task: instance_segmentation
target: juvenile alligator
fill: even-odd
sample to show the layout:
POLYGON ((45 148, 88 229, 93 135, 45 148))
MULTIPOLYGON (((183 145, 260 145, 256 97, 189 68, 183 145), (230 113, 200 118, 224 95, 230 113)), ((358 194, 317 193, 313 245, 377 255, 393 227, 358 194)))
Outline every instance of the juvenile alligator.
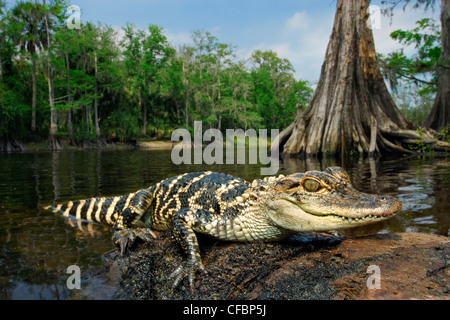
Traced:
POLYGON ((199 270, 205 272, 202 262, 195 232, 204 233, 221 240, 236 241, 251 241, 255 240, 278 241, 300 231, 327 231, 374 223, 391 217, 401 210, 401 202, 394 197, 361 193, 353 187, 346 172, 341 167, 331 167, 322 172, 316 171, 255 180, 251 183, 226 174, 210 172, 187 173, 164 180, 148 188, 122 196, 84 199, 50 207, 55 212, 60 211, 65 215, 113 226, 116 232, 112 240, 119 246, 123 254, 138 237, 147 242, 156 235, 151 230, 170 230, 186 255, 186 260, 171 274, 175 286, 187 275, 192 286, 194 273, 199 270))

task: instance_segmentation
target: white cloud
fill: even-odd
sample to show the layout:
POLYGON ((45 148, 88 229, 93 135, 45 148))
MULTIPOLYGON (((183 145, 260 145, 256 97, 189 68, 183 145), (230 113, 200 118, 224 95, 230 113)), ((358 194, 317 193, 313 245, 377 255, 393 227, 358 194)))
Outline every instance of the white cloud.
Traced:
MULTIPOLYGON (((294 14, 285 19, 284 23, 274 30, 273 34, 267 36, 266 40, 250 48, 239 50, 249 58, 251 52, 255 50, 271 50, 277 53, 279 57, 288 59, 294 65, 296 78, 312 81, 318 81, 326 50, 332 30, 335 12, 331 11, 313 15, 303 11, 294 14)), ((409 10, 396 9, 393 18, 381 15, 381 20, 378 28, 373 29, 374 40, 377 52, 386 54, 402 47, 398 42, 390 38, 390 33, 398 29, 408 30, 416 27, 416 21, 425 17, 432 17, 439 22, 439 10, 426 12, 409 10)), ((415 48, 406 48, 405 53, 411 52, 415 48)))
POLYGON ((317 15, 309 15, 304 12, 298 12, 287 19, 284 28, 281 32, 283 35, 283 42, 273 43, 274 50, 281 57, 289 59, 293 65, 296 72, 295 74, 296 78, 312 81, 318 80, 326 49, 332 29, 332 25, 334 16, 334 12, 324 13, 317 15))
POLYGON ((304 12, 298 12, 293 15, 285 19, 284 23, 280 24, 278 28, 274 28, 272 34, 267 34, 266 39, 250 47, 238 49, 237 56, 242 59, 248 59, 255 50, 268 51, 270 50, 277 53, 278 57, 288 59, 292 64, 295 70, 295 78, 300 79, 307 80, 312 82, 318 80, 325 53, 332 27, 334 13, 330 14, 321 14, 317 16, 311 16, 304 12))
POLYGON ((165 28, 164 33, 167 38, 168 42, 172 44, 175 48, 176 47, 186 44, 187 45, 193 44, 193 39, 192 41, 191 33, 186 31, 174 32, 166 29, 165 28))
POLYGON ((281 57, 286 58, 292 62, 292 60, 298 55, 294 51, 290 42, 281 42, 272 45, 272 50, 277 53, 278 56, 281 57))
POLYGON ((112 28, 116 33, 116 37, 117 41, 123 40, 121 39, 125 36, 125 32, 121 26, 112 26, 112 28))
POLYGON ((310 24, 309 18, 307 13, 303 11, 301 12, 296 12, 291 18, 287 19, 286 24, 286 29, 290 31, 295 31, 304 30, 308 28, 310 24))

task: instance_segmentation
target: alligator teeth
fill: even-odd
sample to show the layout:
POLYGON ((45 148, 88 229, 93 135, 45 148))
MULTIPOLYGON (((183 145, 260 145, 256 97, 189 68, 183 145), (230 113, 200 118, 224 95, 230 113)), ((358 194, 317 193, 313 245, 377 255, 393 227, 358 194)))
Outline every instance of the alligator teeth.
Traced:
POLYGON ((340 218, 349 222, 362 220, 363 221, 367 218, 376 219, 380 219, 383 217, 374 215, 368 215, 370 216, 366 216, 357 218, 352 218, 341 216, 337 216, 340 218))

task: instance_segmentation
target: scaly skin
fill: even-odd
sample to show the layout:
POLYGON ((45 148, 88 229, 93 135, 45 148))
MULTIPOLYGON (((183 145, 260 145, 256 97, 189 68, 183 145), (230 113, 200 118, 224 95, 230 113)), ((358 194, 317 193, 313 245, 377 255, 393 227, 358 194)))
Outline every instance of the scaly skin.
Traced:
POLYGON ((252 241, 256 240, 273 241, 281 240, 295 233, 305 231, 328 231, 358 226, 373 223, 390 218, 401 210, 401 202, 394 197, 365 194, 354 189, 346 172, 341 167, 331 167, 322 172, 316 171, 255 180, 251 183, 225 174, 209 172, 189 173, 167 179, 148 188, 123 196, 104 198, 94 198, 75 201, 51 207, 55 212, 60 211, 65 215, 113 226, 115 230, 114 241, 124 253, 132 242, 138 237, 148 242, 154 234, 151 230, 170 230, 186 255, 184 263, 173 272, 174 286, 187 275, 192 286, 194 273, 198 270, 204 271, 199 251, 196 233, 204 233, 224 241, 252 241))

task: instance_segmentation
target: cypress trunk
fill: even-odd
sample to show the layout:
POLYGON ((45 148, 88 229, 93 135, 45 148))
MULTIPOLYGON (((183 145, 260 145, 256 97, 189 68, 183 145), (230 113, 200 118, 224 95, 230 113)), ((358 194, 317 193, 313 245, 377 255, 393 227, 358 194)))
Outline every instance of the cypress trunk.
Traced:
POLYGON ((97 54, 98 53, 94 52, 94 60, 95 66, 94 71, 95 69, 94 89, 94 120, 95 124, 96 142, 100 144, 100 130, 99 123, 98 102, 98 63, 97 54))
POLYGON ((37 86, 36 65, 36 61, 37 57, 32 53, 31 62, 32 60, 32 107, 31 128, 31 133, 34 135, 36 132, 36 106, 37 90, 37 86))
MULTIPOLYGON (((47 75, 49 98, 49 104, 51 109, 50 114, 50 124, 49 137, 47 143, 47 149, 54 151, 59 151, 63 149, 63 148, 57 136, 58 125, 57 124, 57 111, 55 108, 54 94, 53 73, 50 56, 51 55, 50 36, 50 32, 48 23, 47 14, 44 19, 46 29, 47 43, 47 75)), ((46 5, 45 0, 44 1, 44 6, 46 5)))
POLYGON ((437 69, 439 79, 437 92, 433 107, 429 116, 425 124, 426 127, 439 131, 443 129, 450 124, 450 0, 442 0, 441 15, 441 37, 442 49, 440 59, 442 64, 437 69))

